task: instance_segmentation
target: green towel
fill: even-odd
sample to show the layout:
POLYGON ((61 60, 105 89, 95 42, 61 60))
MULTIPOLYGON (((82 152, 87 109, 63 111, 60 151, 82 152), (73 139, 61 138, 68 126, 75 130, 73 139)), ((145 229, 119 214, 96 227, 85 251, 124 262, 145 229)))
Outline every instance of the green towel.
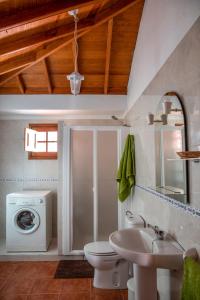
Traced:
POLYGON ((118 197, 121 202, 123 202, 129 195, 131 191, 131 189, 135 184, 135 155, 134 140, 134 136, 129 134, 126 140, 124 151, 121 159, 120 164, 117 175, 118 189, 118 197))
POLYGON ((199 262, 195 261, 194 259, 190 257, 186 257, 184 261, 184 274, 183 278, 182 295, 181 300, 200 300, 200 266, 199 262))

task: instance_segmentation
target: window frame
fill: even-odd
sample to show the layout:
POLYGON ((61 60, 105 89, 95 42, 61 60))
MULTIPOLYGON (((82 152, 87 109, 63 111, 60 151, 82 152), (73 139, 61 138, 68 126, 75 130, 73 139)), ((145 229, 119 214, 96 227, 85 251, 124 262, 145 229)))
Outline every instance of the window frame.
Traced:
MULTIPOLYGON (((58 157, 57 152, 28 152, 28 159, 31 160, 56 160, 58 157)), ((37 123, 29 124, 29 128, 34 130, 43 132, 58 131, 58 124, 54 123, 40 123, 42 124, 37 123)), ((45 142, 48 143, 48 140, 45 142)), ((58 144, 58 141, 57 142, 58 144)))

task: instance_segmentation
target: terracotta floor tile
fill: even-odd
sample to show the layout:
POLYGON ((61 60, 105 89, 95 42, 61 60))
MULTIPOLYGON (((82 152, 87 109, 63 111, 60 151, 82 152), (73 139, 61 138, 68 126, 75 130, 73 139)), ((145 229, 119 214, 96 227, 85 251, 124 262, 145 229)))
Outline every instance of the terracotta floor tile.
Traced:
POLYGON ((7 278, 11 275, 12 275, 14 271, 15 271, 17 266, 16 263, 8 262, 0 262, 0 277, 3 278, 7 278))
POLYGON ((34 281, 32 280, 25 280, 25 278, 15 278, 11 279, 9 278, 3 287, 0 292, 0 296, 3 295, 9 295, 7 294, 18 295, 16 294, 22 295, 29 294, 31 290, 34 283, 34 281))
POLYGON ((14 274, 13 272, 12 277, 24 277, 25 274, 26 278, 35 278, 39 279, 40 278, 53 278, 57 267, 58 262, 21 262, 23 263, 19 263, 16 268, 14 274))
POLYGON ((120 295, 120 292, 119 294, 107 293, 103 294, 103 293, 100 295, 93 295, 91 298, 91 300, 123 300, 122 296, 123 298, 123 296, 120 295))
POLYGON ((0 295, 0 300, 28 300, 27 295, 16 295, 10 294, 12 295, 7 294, 9 295, 3 295, 5 296, 1 295, 3 296, 0 295))
POLYGON ((91 300, 123 300, 123 296, 121 295, 121 291, 119 290, 109 290, 99 289, 93 288, 92 291, 91 295, 91 300))
POLYGON ((59 294, 40 294, 38 295, 29 295, 27 299, 28 300, 58 300, 59 298, 59 294))
POLYGON ((62 291, 62 293, 74 292, 79 291, 77 292, 87 291, 85 292, 90 292, 91 288, 91 279, 85 278, 81 278, 83 279, 67 279, 63 280, 62 291))
POLYGON ((66 293, 64 294, 60 294, 59 299, 60 300, 90 300, 90 292, 79 292, 75 291, 73 292, 66 293))
POLYGON ((6 283, 7 281, 7 279, 1 278, 0 278, 0 292, 6 283))
POLYGON ((63 282, 62 279, 36 279, 34 283, 33 287, 31 291, 31 294, 36 294, 49 293, 47 294, 60 293, 61 291, 63 282))
POLYGON ((123 300, 128 300, 128 290, 121 290, 121 292, 120 292, 123 300))
POLYGON ((0 261, 0 300, 127 300, 127 291, 119 290, 107 290, 97 289, 92 287, 92 279, 87 278, 77 279, 53 279, 58 262, 29 262, 1 263, 0 261))

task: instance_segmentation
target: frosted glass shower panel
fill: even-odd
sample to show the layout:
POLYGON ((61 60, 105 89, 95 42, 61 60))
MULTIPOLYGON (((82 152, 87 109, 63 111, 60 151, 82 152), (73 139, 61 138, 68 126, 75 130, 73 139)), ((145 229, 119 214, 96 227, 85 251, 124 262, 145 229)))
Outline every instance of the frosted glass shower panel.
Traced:
POLYGON ((117 218, 118 214, 117 187, 115 177, 116 179, 117 163, 117 131, 99 131, 97 137, 97 150, 98 182, 98 236, 99 240, 107 240, 111 232, 117 230, 118 226, 118 222, 117 218))
POLYGON ((72 188, 73 210, 73 244, 72 248, 76 250, 83 249, 84 245, 89 242, 93 241, 93 193, 92 189, 93 185, 93 132, 85 130, 72 130, 71 135, 71 147, 72 161, 72 188))

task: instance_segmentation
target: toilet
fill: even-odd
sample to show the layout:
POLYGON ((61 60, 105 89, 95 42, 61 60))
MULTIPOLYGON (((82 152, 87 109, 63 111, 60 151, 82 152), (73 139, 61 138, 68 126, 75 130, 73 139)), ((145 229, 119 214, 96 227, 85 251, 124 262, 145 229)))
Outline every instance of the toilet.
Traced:
MULTIPOLYGON (((94 274, 93 286, 97 288, 108 289, 127 289, 127 282, 129 278, 129 262, 124 259, 118 254, 113 250, 108 241, 99 241, 93 242, 85 245, 84 250, 85 256, 88 261, 95 269, 94 274)), ((127 211, 125 219, 125 228, 135 228, 139 227, 140 228, 145 226, 143 218, 136 214, 127 211)))

